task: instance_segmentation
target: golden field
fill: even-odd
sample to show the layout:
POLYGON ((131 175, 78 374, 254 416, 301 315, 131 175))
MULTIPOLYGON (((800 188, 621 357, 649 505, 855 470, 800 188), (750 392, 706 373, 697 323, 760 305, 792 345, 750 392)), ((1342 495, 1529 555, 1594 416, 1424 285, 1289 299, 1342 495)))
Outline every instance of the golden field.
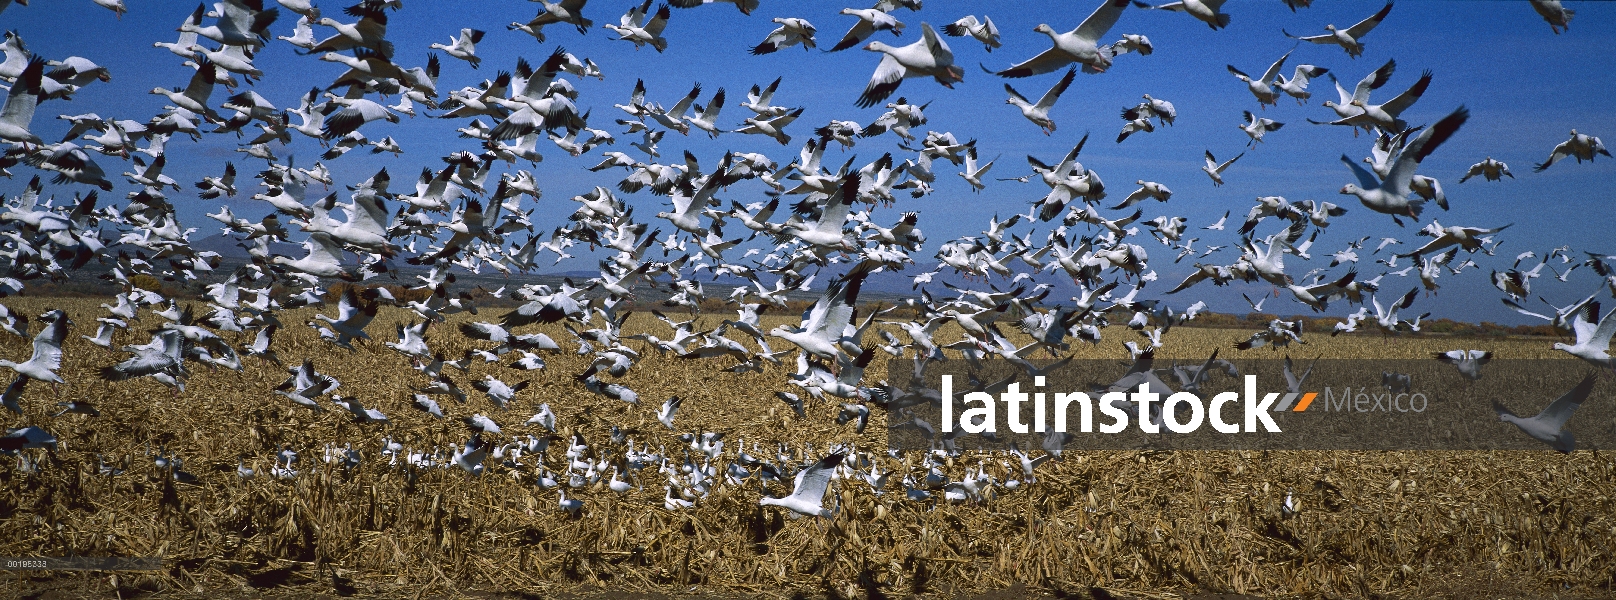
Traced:
MULTIPOLYGON (((865 435, 835 424, 836 404, 810 401, 806 419, 798 419, 772 392, 795 391, 781 366, 746 375, 721 372, 728 360, 685 361, 650 351, 620 382, 641 394, 638 406, 594 396, 573 380, 588 360, 560 325, 523 328, 548 333, 568 351, 546 356, 548 370, 524 373, 493 362, 449 373, 471 396, 465 405, 440 397, 444 420, 410 408, 411 387, 426 383, 407 358, 381 345, 411 313, 385 307, 354 353, 322 342, 302 322, 336 307, 283 311, 275 348, 288 365, 310 357, 318 370, 342 381, 337 393, 383 411, 392 423, 360 426, 337 407, 316 414, 270 392, 286 375, 284 368, 247 356, 241 373, 195 366, 181 395, 151 380, 105 383, 96 372, 128 356, 89 344, 100 300, 8 298, 5 304, 30 317, 59 306, 74 320, 61 371, 66 386, 30 385, 23 399, 24 416, 3 412, 7 428, 39 424, 61 440, 29 473, 12 458, 0 463, 0 556, 162 556, 168 568, 159 572, 9 574, 0 588, 102 595, 351 594, 382 597, 635 592, 702 595, 867 597, 982 593, 1024 584, 1027 593, 1162 598, 1209 592, 1291 597, 1610 597, 1616 582, 1616 463, 1599 452, 1213 452, 1161 451, 1075 452, 1039 467, 1038 481, 979 505, 908 502, 896 474, 880 496, 862 482, 834 481, 842 509, 830 522, 791 518, 759 505, 760 484, 721 485, 689 510, 665 510, 663 476, 650 469, 629 480, 644 487, 619 496, 602 485, 568 492, 585 503, 578 519, 558 509, 556 492, 535 487, 531 465, 514 471, 493 464, 477 479, 453 468, 413 471, 386 463, 379 453, 384 435, 420 452, 464 443, 470 436, 460 417, 489 414, 509 437, 545 433, 523 424, 542 402, 556 410, 563 438, 579 432, 595 453, 621 454, 609 443, 609 426, 623 425, 638 444, 664 448, 677 461, 682 443, 656 421, 655 410, 671 394, 686 398, 675 423, 681 432, 724 431, 728 448, 757 445, 770 458, 779 442, 820 452, 839 442, 877 453, 885 449, 885 415, 876 409, 865 435), (488 372, 508 382, 533 381, 504 412, 468 385, 488 372), (288 444, 302 455, 300 476, 286 481, 266 476, 274 452, 288 444), (180 457, 198 484, 178 484, 154 466, 149 452, 161 448, 180 457), (320 462, 327 443, 359 449, 365 461, 352 471, 320 462), (102 415, 49 417, 69 399, 91 401, 102 415), (1288 519, 1279 510, 1286 489, 1295 489, 1299 510, 1288 519), (98 456, 127 471, 112 477, 97 474, 98 456), (241 480, 235 469, 243 457, 260 475, 241 480)), ((1315 331, 1304 346, 1277 351, 1300 358, 1427 357, 1432 350, 1491 349, 1501 358, 1551 357, 1551 339, 1352 335, 1333 338, 1315 331)), ((1249 335, 1245 331, 1174 328, 1160 357, 1194 362, 1249 335)), ((474 345, 453 327, 463 320, 497 320, 500 308, 459 315, 428 331, 428 344, 452 358, 474 345)), ((1120 341, 1141 338, 1114 326, 1100 345, 1073 344, 1079 358, 1127 358, 1120 341)), ((144 313, 114 344, 144 343, 159 318, 144 313)), ((624 332, 670 333, 646 311, 629 318, 624 332)), ((26 359, 27 340, 0 337, 0 358, 26 359)), ((969 452, 947 464, 953 478, 985 460, 969 452)), ((553 473, 565 470, 555 443, 545 459, 553 473)), ((734 313, 701 315, 704 330, 734 313)), ((866 379, 885 377, 883 354, 866 379)), ((958 331, 944 328, 938 343, 958 340, 958 331)), ((770 314, 764 328, 796 317, 770 314)), ((244 344, 250 333, 223 335, 244 344)))

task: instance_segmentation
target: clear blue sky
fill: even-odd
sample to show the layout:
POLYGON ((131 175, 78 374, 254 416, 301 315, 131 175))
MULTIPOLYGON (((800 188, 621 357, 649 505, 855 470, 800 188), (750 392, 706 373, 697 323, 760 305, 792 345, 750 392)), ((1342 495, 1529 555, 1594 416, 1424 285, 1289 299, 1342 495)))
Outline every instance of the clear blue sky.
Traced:
MULTIPOLYGON (((910 27, 900 39, 883 32, 874 38, 900 46, 918 39, 922 20, 939 27, 966 14, 990 14, 1003 34, 1004 47, 989 53, 969 38, 947 38, 966 79, 950 91, 929 80, 906 80, 897 94, 929 106, 929 128, 976 140, 984 160, 1000 157, 990 177, 1025 175, 1028 153, 1053 163, 1087 131, 1093 135, 1080 160, 1107 181, 1111 206, 1143 179, 1164 183, 1176 192, 1170 203, 1146 203, 1144 217, 1184 216, 1197 228, 1232 210, 1235 223, 1258 196, 1329 200, 1349 209, 1314 246, 1311 263, 1288 257, 1287 270, 1299 274, 1328 264, 1328 253, 1357 237, 1390 235, 1416 244, 1426 240, 1336 192, 1353 178, 1337 157, 1367 157, 1370 141, 1345 129, 1307 124, 1335 117, 1319 103, 1335 95, 1327 78, 1313 83, 1314 99, 1304 107, 1287 98, 1264 111, 1224 64, 1255 75, 1297 43, 1280 33, 1319 34, 1327 22, 1346 27, 1380 9, 1379 1, 1321 0, 1293 13, 1278 0, 1229 0, 1230 27, 1216 32, 1185 14, 1128 8, 1106 38, 1132 32, 1150 36, 1154 55, 1125 54, 1106 74, 1080 74, 1052 113, 1060 129, 1047 137, 1005 103, 1004 82, 1035 99, 1060 78, 1060 72, 1018 80, 999 79, 976 67, 1003 68, 1048 48, 1048 38, 1031 30, 1042 21, 1063 32, 1075 27, 1098 1, 969 3, 928 0, 923 11, 894 13, 910 27), (1146 93, 1172 101, 1179 111, 1178 124, 1116 144, 1120 112, 1146 93), (1200 169, 1203 149, 1225 159, 1246 150, 1242 109, 1287 123, 1225 173, 1228 185, 1215 189, 1200 169)), ((1413 124, 1429 124, 1464 103, 1473 116, 1419 171, 1442 181, 1453 208, 1426 212, 1446 225, 1495 226, 1515 222, 1496 258, 1475 255, 1484 268, 1442 278, 1440 294, 1419 300, 1414 310, 1465 320, 1522 321, 1503 309, 1486 279, 1488 268, 1507 268, 1515 253, 1569 244, 1578 250, 1616 252, 1609 230, 1616 221, 1609 199, 1616 161, 1564 162, 1541 174, 1530 172, 1572 129, 1616 139, 1616 61, 1610 51, 1616 4, 1567 1, 1578 13, 1568 32, 1557 36, 1525 1, 1402 1, 1366 39, 1364 56, 1350 60, 1339 47, 1301 44, 1287 63, 1327 66, 1348 85, 1393 57, 1399 71, 1372 99, 1380 103, 1409 86, 1428 68, 1436 74, 1428 93, 1402 116, 1413 124), (1511 164, 1516 180, 1457 182, 1467 167, 1488 155, 1511 164)), ((733 128, 750 113, 737 106, 750 86, 785 76, 775 104, 807 107, 787 147, 760 136, 668 135, 660 146, 667 162, 688 148, 710 168, 726 150, 764 152, 784 165, 816 128, 835 118, 869 123, 885 109, 855 109, 854 102, 881 57, 857 48, 833 54, 792 47, 764 57, 747 51, 773 29, 772 16, 804 17, 818 26, 821 49, 832 46, 856 19, 837 13, 838 5, 766 1, 749 17, 727 4, 672 11, 664 54, 615 40, 600 24, 615 21, 631 2, 593 0, 584 11, 597 25, 584 36, 567 26, 550 26, 543 44, 505 24, 530 19, 540 5, 527 2, 410 2, 391 16, 389 35, 405 68, 424 64, 432 42, 446 43, 462 26, 484 29, 481 70, 443 55, 441 94, 512 69, 519 55, 537 64, 557 45, 599 64, 607 78, 576 81, 582 110, 594 109, 591 126, 611 130, 637 77, 646 80, 649 100, 671 105, 696 81, 704 85, 703 104, 721 86, 730 97, 719 121, 733 128)), ((160 111, 166 99, 147 93, 154 86, 184 86, 192 71, 154 41, 173 41, 194 4, 138 2, 121 19, 85 0, 55 0, 7 8, 0 22, 23 35, 32 51, 52 59, 78 54, 112 69, 112 82, 90 84, 71 101, 46 102, 34 120, 34 131, 53 142, 67 129, 54 115, 86 113, 144 121, 160 111)), ((981 231, 991 216, 1022 212, 1047 190, 1037 183, 998 182, 976 195, 941 162, 935 194, 874 212, 880 223, 916 209, 931 243, 916 259, 928 262, 938 242, 981 231)), ((467 122, 422 117, 362 129, 373 140, 392 134, 406 151, 400 158, 361 151, 327 162, 340 183, 353 183, 386 165, 394 175, 394 191, 406 189, 424 165, 441 169, 440 155, 478 146, 452 132, 467 122)), ((263 162, 233 151, 243 139, 218 135, 170 141, 168 174, 187 185, 233 161, 242 169, 241 194, 229 205, 242 217, 267 215, 268 205, 247 199, 263 162)), ((621 170, 588 173, 599 153, 575 158, 541 140, 545 161, 533 170, 545 192, 534 219, 547 232, 577 207, 566 198, 618 180, 621 170)), ((253 88, 279 107, 295 106, 300 93, 331 82, 346 67, 294 54, 291 45, 276 40, 255 61, 268 74, 253 88)), ((898 160, 913 157, 890 134, 826 153, 826 164, 837 165, 854 153, 861 165, 891 150, 898 160)), ((1260 294, 1270 286, 1241 285, 1172 296, 1174 305, 1205 298, 1215 311, 1244 308, 1238 293, 1260 294)), ((1565 284, 1541 277, 1532 291, 1560 304, 1593 291, 1597 278, 1581 269, 1565 284)), ((1161 279, 1145 291, 1165 292, 1183 276, 1192 259, 1172 266, 1173 251, 1143 236, 1161 279)), ((216 231, 204 216, 222 203, 196 200, 189 189, 173 196, 185 225, 216 231)), ((275 152, 309 166, 322 150, 315 141, 294 133, 294 144, 275 152)), ((762 184, 747 181, 720 195, 744 203, 764 199, 762 184)), ((1226 232, 1193 231, 1185 236, 1230 247, 1238 241, 1233 226, 1226 232)), ((33 172, 19 166, 0 192, 15 195, 33 172)), ((1401 295, 1417 279, 1386 278, 1383 296, 1401 295)), ((651 215, 663 199, 642 193, 626 200, 651 215)), ((284 8, 273 33, 289 36, 297 16, 284 8)), ((97 162, 112 175, 131 167, 117 158, 96 156, 97 162)), ((1306 311, 1286 297, 1264 307, 1284 313, 1306 311)), ((318 2, 327 15, 346 21, 341 2, 318 2)), ((1365 279, 1383 270, 1365 258, 1358 269, 1365 279)), ((1231 263, 1238 254, 1225 250, 1204 260, 1231 263)), ((590 269, 587 256, 556 269, 590 269)), ((621 134, 616 149, 641 157, 621 134)), ((114 176, 119 198, 134 186, 114 176)), ((48 187, 63 196, 86 187, 48 187)), ((211 99, 215 107, 227 96, 222 86, 211 99)))

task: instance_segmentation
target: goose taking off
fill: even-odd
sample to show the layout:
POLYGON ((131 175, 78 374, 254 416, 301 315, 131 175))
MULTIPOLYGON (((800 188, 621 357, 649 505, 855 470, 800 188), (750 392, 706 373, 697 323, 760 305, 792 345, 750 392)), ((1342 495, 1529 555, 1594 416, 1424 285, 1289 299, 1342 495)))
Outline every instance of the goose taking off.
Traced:
POLYGON ((758 502, 762 506, 779 506, 805 516, 833 517, 835 512, 823 506, 824 497, 835 469, 840 465, 844 457, 843 453, 834 453, 823 458, 811 466, 799 472, 795 478, 793 492, 790 496, 780 498, 764 497, 758 502))

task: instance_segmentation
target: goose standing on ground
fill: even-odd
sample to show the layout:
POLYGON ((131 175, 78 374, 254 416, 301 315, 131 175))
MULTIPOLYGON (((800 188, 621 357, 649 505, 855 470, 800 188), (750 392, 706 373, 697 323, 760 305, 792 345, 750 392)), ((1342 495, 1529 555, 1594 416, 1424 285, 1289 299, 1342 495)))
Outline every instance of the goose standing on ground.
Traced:
POLYGON ((1459 180, 1461 184, 1474 176, 1481 175, 1488 181, 1498 181, 1504 176, 1514 177, 1510 172, 1506 163, 1496 160, 1489 156, 1482 161, 1472 165, 1464 176, 1459 180))
POLYGON ((945 35, 956 37, 970 36, 984 44, 985 51, 990 52, 1001 46, 999 31, 990 18, 985 14, 982 21, 978 22, 974 15, 968 15, 952 23, 944 26, 943 30, 945 35))
POLYGON ((1550 157, 1544 162, 1534 167, 1534 172, 1541 172, 1566 157, 1575 157, 1580 164, 1585 160, 1592 161, 1596 154, 1603 155, 1610 157, 1611 153, 1606 149, 1599 138, 1589 135, 1580 133, 1574 129, 1570 131, 1571 138, 1557 145, 1553 150, 1550 157))
POLYGON ((1204 156, 1205 164, 1202 168, 1203 172, 1206 172, 1212 180, 1215 186, 1222 186, 1224 182, 1221 175, 1226 169, 1243 156, 1243 153, 1222 163, 1218 163, 1211 152, 1207 150, 1204 156))
POLYGON ((1575 441, 1572 432, 1564 430, 1566 423, 1575 411, 1589 396, 1596 380, 1596 374, 1589 374, 1574 388, 1555 400, 1535 416, 1528 418, 1519 417, 1495 400, 1493 407, 1500 420, 1513 424, 1523 432, 1535 439, 1550 445, 1557 451, 1568 454, 1575 449, 1575 441))
POLYGON ((1111 66, 1114 51, 1111 47, 1099 45, 1099 41, 1116 22, 1128 4, 1130 0, 1103 0, 1102 4, 1077 27, 1065 33, 1059 33, 1047 24, 1040 24, 1033 30, 1051 37, 1053 47, 1031 58, 994 74, 1004 77, 1016 78, 1052 72, 1074 62, 1081 63, 1085 73, 1102 73, 1111 66))
POLYGON ((1055 122, 1050 118, 1049 113, 1055 103, 1066 90, 1075 78, 1075 69, 1069 69, 1064 77, 1044 94, 1036 104, 1029 101, 1015 90, 1009 83, 1005 84, 1004 88, 1011 95, 1005 102, 1017 107, 1025 118, 1041 128, 1045 135, 1050 135, 1056 128, 1055 122))
POLYGON ((759 55, 772 53, 780 49, 794 45, 802 45, 805 51, 816 47, 816 41, 814 37, 816 33, 814 26, 805 19, 776 17, 771 21, 780 25, 774 30, 760 43, 751 50, 752 55, 759 55))
POLYGON ((1205 23, 1214 30, 1229 26, 1230 16, 1219 11, 1226 0, 1184 0, 1161 5, 1149 5, 1135 0, 1135 4, 1143 8, 1184 12, 1205 23))
POLYGON ((953 55, 948 46, 928 23, 922 22, 922 39, 910 45, 895 48, 878 41, 867 44, 863 49, 882 53, 883 57, 866 88, 855 104, 860 108, 868 108, 883 100, 899 87, 904 79, 912 77, 932 77, 945 87, 952 88, 954 83, 963 81, 963 71, 953 64, 953 55))
POLYGON ((1369 209, 1393 216, 1394 221, 1401 225, 1400 215, 1418 219, 1425 202, 1424 198, 1414 195, 1410 187, 1414 171, 1423 160, 1463 125, 1469 116, 1469 111, 1462 106, 1410 141, 1390 159, 1392 166, 1384 181, 1377 182, 1375 174, 1360 166, 1343 154, 1340 160, 1351 169, 1359 180, 1358 184, 1347 184, 1339 192, 1344 195, 1355 195, 1369 209))
POLYGON ((1363 53, 1363 47, 1361 39, 1377 26, 1389 13, 1393 6, 1393 2, 1389 2, 1379 11, 1373 15, 1344 30, 1338 29, 1332 24, 1324 26, 1331 33, 1312 36, 1305 36, 1301 37, 1292 35, 1282 29, 1282 33, 1288 37, 1317 44, 1337 45, 1343 48, 1351 58, 1356 58, 1363 53))

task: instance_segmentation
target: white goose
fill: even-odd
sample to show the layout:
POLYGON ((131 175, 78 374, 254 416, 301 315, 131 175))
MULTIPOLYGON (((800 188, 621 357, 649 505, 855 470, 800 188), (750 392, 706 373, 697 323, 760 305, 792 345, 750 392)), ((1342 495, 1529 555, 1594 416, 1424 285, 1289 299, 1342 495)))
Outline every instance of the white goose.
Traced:
POLYGON ((1215 186, 1220 186, 1224 184, 1221 174, 1236 161, 1243 156, 1243 153, 1219 164, 1208 149, 1204 155, 1205 164, 1202 168, 1203 172, 1206 172, 1212 180, 1215 186))
POLYGON ((844 8, 838 13, 857 17, 859 21, 848 31, 838 43, 826 52, 834 52, 853 47, 877 32, 883 30, 891 31, 895 36, 901 36, 905 25, 887 12, 878 8, 864 9, 844 8))
POLYGON ((1346 29, 1337 29, 1332 23, 1324 27, 1331 33, 1301 37, 1292 35, 1282 29, 1282 33, 1288 37, 1317 44, 1337 45, 1343 48, 1351 58, 1356 58, 1362 54, 1363 46, 1361 39, 1377 26, 1389 13, 1393 6, 1393 2, 1389 2, 1375 14, 1346 29))
POLYGON ((1247 85, 1249 91, 1258 99, 1260 107, 1264 108, 1268 105, 1276 104, 1281 92, 1274 90, 1272 86, 1280 78, 1280 71, 1291 52, 1287 52, 1271 65, 1260 78, 1253 78, 1231 65, 1226 65, 1227 70, 1247 85))
POLYGON ((1599 301, 1586 302, 1571 323, 1571 328, 1575 338, 1575 344, 1555 343, 1554 347, 1602 368, 1616 368, 1616 362, 1610 354, 1610 345, 1613 334, 1616 334, 1616 319, 1607 314, 1601 320, 1599 301))
POLYGON ((980 22, 972 15, 968 15, 952 23, 944 26, 943 31, 945 35, 957 37, 969 36, 983 43, 985 50, 989 52, 1001 46, 999 31, 991 19, 986 14, 980 22))
POLYGON ((1084 73, 1101 73, 1110 68, 1115 51, 1111 47, 1099 45, 1099 41, 1117 21, 1123 11, 1129 5, 1129 0, 1105 0, 1078 27, 1065 33, 1059 33, 1047 24, 1040 24, 1033 30, 1051 37, 1053 47, 1027 60, 995 73, 1003 77, 1024 77, 1051 72, 1074 62, 1083 64, 1084 73))
POLYGON ((1413 194, 1410 183, 1418 164, 1445 141, 1465 123, 1469 115, 1468 110, 1462 106, 1407 143, 1391 160, 1392 167, 1384 181, 1377 182, 1375 175, 1343 155, 1340 160, 1352 169, 1359 181, 1357 185, 1349 183, 1340 190, 1340 194, 1357 196, 1366 207, 1377 212, 1393 215, 1394 221, 1401 225, 1400 215, 1418 219, 1426 199, 1413 194))
POLYGON ((1251 138, 1248 148, 1263 141, 1265 133, 1279 130, 1285 124, 1266 118, 1259 118, 1248 111, 1242 111, 1247 123, 1236 125, 1251 138))
POLYGON ((763 497, 758 503, 763 506, 780 506, 803 516, 833 517, 835 512, 823 506, 823 500, 834 471, 841 463, 844 455, 840 453, 835 453, 821 459, 813 465, 799 472, 795 478, 793 493, 789 496, 781 498, 763 497))
POLYGON ((653 0, 647 0, 641 6, 633 7, 621 17, 618 24, 607 23, 602 26, 619 34, 619 39, 633 42, 638 49, 649 43, 659 54, 667 48, 667 41, 661 34, 671 13, 667 5, 661 6, 656 13, 646 20, 653 0))
POLYGON ((61 367, 62 352, 61 347, 66 338, 69 320, 64 312, 58 309, 42 315, 39 320, 48 324, 33 339, 33 352, 29 359, 21 364, 6 360, 0 360, 0 367, 10 368, 21 376, 50 383, 60 384, 65 382, 55 371, 61 367))
POLYGON ((462 28, 458 37, 452 36, 450 44, 431 43, 428 48, 442 50, 449 56, 467 61, 475 70, 480 67, 481 58, 475 55, 475 44, 479 43, 485 35, 485 31, 468 28, 462 28))
POLYGON ((1545 443, 1562 453, 1571 453, 1575 448, 1575 441, 1572 432, 1564 430, 1566 423, 1578 407, 1588 398, 1597 379, 1596 374, 1589 374, 1574 388, 1555 400, 1534 417, 1523 418, 1516 415, 1507 408, 1494 401, 1493 407, 1500 420, 1513 424, 1523 432, 1535 439, 1545 443))
POLYGON ((952 88, 954 83, 963 80, 963 71, 953 64, 953 55, 948 46, 928 23, 922 22, 922 39, 903 47, 893 47, 881 42, 871 42, 865 46, 866 50, 884 53, 883 57, 866 88, 855 104, 861 108, 867 108, 882 101, 898 88, 903 79, 913 77, 932 77, 945 87, 952 88))
POLYGON ((1016 106, 1025 118, 1041 128, 1046 135, 1050 135, 1056 128, 1055 122, 1050 118, 1049 113, 1055 103, 1066 90, 1075 78, 1075 69, 1069 69, 1066 74, 1056 85, 1051 88, 1035 103, 1030 102, 1007 83, 1003 86, 1010 96, 1006 103, 1016 106))

